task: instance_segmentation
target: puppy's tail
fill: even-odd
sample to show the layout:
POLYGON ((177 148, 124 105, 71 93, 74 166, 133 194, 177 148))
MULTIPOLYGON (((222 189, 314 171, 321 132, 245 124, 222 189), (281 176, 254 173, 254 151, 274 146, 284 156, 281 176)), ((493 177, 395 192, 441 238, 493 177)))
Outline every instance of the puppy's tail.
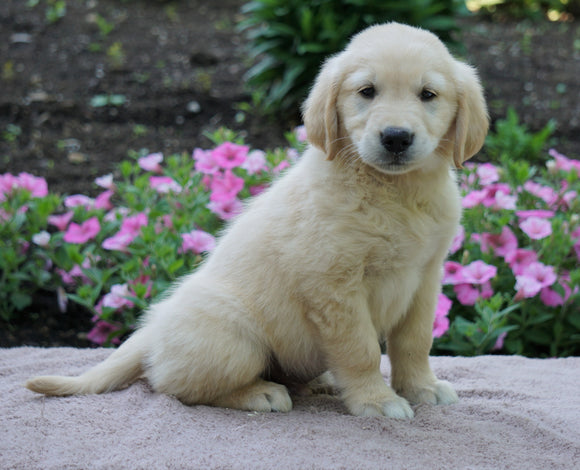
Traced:
POLYGON ((105 393, 126 386, 141 376, 143 372, 143 360, 146 352, 147 340, 146 332, 142 329, 136 332, 105 360, 83 374, 77 377, 49 376, 41 376, 30 379, 25 383, 25 387, 35 392, 48 395, 61 396, 80 394, 94 394, 105 393))

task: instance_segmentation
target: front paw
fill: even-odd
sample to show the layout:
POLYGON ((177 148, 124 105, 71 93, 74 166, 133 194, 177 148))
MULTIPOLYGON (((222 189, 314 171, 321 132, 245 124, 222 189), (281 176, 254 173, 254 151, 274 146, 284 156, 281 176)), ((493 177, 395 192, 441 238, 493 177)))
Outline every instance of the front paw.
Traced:
POLYGON ((448 405, 453 404, 458 402, 458 396, 450 383, 442 380, 438 380, 428 386, 418 387, 412 387, 404 388, 398 391, 403 396, 412 404, 448 405))
POLYGON ((395 419, 410 419, 414 417, 414 413, 408 402, 403 398, 395 395, 393 398, 371 403, 370 402, 349 405, 349 409, 352 414, 356 416, 372 417, 373 416, 382 416, 395 419))

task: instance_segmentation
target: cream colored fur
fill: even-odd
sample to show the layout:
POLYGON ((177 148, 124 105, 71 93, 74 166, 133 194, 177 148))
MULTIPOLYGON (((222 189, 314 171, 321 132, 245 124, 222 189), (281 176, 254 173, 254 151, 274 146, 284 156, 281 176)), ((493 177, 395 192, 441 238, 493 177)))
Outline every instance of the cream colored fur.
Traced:
POLYGON ((103 363, 76 378, 42 377, 31 379, 25 386, 37 392, 58 395, 105 392, 128 384, 143 373, 156 391, 173 395, 187 404, 203 404, 259 411, 290 411, 292 403, 285 384, 307 382, 330 370, 337 389, 351 414, 412 418, 410 403, 448 404, 458 399, 449 383, 437 380, 429 366, 433 322, 443 262, 460 219, 460 198, 452 169, 480 150, 489 124, 480 83, 471 68, 453 59, 439 39, 425 31, 393 23, 371 27, 355 37, 345 51, 326 61, 304 107, 304 118, 311 145, 290 170, 250 203, 242 215, 231 224, 213 252, 198 270, 183 279, 164 299, 150 308, 136 333, 103 363), (393 158, 380 143, 380 131, 390 126, 410 129, 415 135, 403 164, 393 165, 393 158), (379 369, 381 339, 386 339, 392 370, 392 388, 385 383, 379 369), (426 87, 437 95, 431 100, 420 100, 420 94, 426 87), (361 88, 373 86, 376 94, 371 98, 361 95, 361 88))

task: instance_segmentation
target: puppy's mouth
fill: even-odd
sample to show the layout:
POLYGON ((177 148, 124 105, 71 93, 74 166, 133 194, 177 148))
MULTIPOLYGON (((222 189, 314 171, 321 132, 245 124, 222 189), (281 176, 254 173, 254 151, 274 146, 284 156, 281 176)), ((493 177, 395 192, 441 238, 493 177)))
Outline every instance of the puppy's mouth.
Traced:
POLYGON ((385 151, 379 156, 368 163, 379 171, 389 174, 400 174, 408 172, 416 168, 416 163, 410 151, 408 151, 397 153, 385 151))

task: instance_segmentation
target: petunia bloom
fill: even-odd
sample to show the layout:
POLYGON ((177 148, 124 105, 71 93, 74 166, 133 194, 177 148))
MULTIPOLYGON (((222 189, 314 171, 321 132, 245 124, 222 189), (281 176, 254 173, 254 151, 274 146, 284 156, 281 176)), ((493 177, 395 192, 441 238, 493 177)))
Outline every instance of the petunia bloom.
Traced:
POLYGON ((64 214, 58 215, 52 215, 48 217, 48 223, 56 227, 60 231, 65 231, 69 223, 72 219, 74 215, 74 212, 70 211, 64 214))
POLYGON ((96 185, 105 189, 111 190, 114 189, 115 185, 113 181, 113 175, 114 174, 110 173, 109 174, 98 177, 94 181, 96 185))
POLYGON ((82 206, 89 209, 94 207, 94 200, 87 196, 80 194, 76 194, 67 197, 64 201, 64 205, 68 208, 72 208, 82 206))
POLYGON ((210 200, 216 202, 227 202, 236 198, 238 194, 243 188, 245 183, 244 179, 236 176, 229 170, 226 170, 224 174, 215 174, 211 182, 211 189, 210 200))
POLYGON ((224 169, 230 169, 241 166, 246 159, 249 151, 249 147, 244 145, 239 145, 229 142, 224 142, 212 151, 212 157, 219 166, 224 169))
POLYGON ((48 195, 48 190, 47 183, 45 179, 40 177, 36 177, 26 172, 23 172, 18 175, 17 182, 18 187, 29 191, 33 197, 37 197, 41 198, 48 195))
MULTIPOLYGON (((108 339, 111 334, 120 329, 116 326, 108 322, 101 320, 96 322, 95 326, 92 329, 87 335, 87 339, 97 344, 101 345, 105 343, 108 339)), ((113 343, 117 344, 121 343, 120 342, 119 338, 113 339, 113 343)))
POLYGON ((268 169, 266 162, 265 152, 258 150, 254 150, 248 154, 246 160, 242 163, 241 168, 245 169, 249 175, 252 175, 268 169))
POLYGON ((243 205, 241 201, 237 199, 233 199, 228 201, 211 201, 207 206, 210 210, 224 220, 228 220, 233 218, 241 212, 243 208, 243 205))
POLYGON ((447 317, 448 314, 452 305, 452 301, 448 297, 441 293, 440 293, 438 297, 438 301, 435 312, 435 317, 433 327, 433 337, 437 338, 442 336, 449 328, 449 320, 447 317))
POLYGON ((182 251, 192 251, 198 254, 204 252, 208 252, 212 251, 215 247, 216 241, 214 236, 204 231, 200 230, 193 230, 192 232, 186 233, 181 235, 183 242, 181 248, 182 251))
POLYGON ((138 159, 138 164, 143 170, 158 173, 162 173, 162 168, 160 164, 163 160, 163 153, 153 153, 138 159))
POLYGON ((523 274, 524 270, 532 263, 538 261, 538 254, 532 250, 524 249, 518 249, 511 252, 505 256, 505 260, 509 265, 515 275, 523 274))
POLYGON ((523 221, 519 224, 520 228, 532 239, 542 239, 552 234, 552 227, 550 221, 542 218, 536 217, 529 217, 523 221))
POLYGON ((151 187, 161 194, 166 194, 170 192, 179 193, 182 191, 182 187, 175 181, 171 177, 161 176, 150 176, 149 180, 151 187))
POLYGON ((207 174, 214 174, 220 170, 220 168, 217 162, 214 158, 211 150, 203 150, 197 147, 192 154, 192 158, 196 161, 195 166, 195 170, 202 173, 207 174))
POLYGON ((94 238, 99 232, 101 227, 97 217, 92 217, 80 225, 73 223, 70 224, 63 238, 65 242, 69 243, 82 244, 94 238))
POLYGON ((503 226, 501 234, 481 233, 481 247, 482 251, 486 252, 492 249, 497 256, 505 257, 518 248, 518 243, 516 235, 506 226, 503 226))

